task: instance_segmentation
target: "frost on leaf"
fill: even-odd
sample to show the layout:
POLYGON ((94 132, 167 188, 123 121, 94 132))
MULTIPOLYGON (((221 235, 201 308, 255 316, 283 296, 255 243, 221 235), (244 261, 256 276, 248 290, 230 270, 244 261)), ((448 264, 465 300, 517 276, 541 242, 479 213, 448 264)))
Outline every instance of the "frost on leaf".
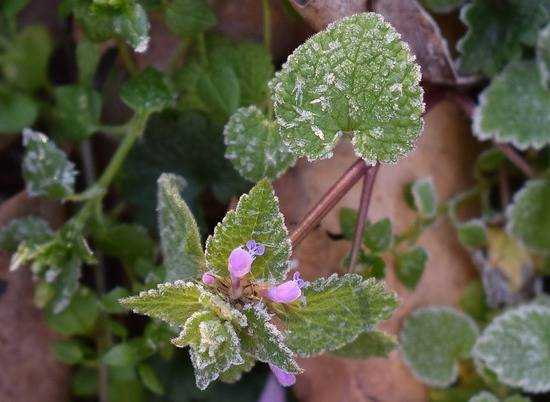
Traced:
POLYGON ((270 321, 271 317, 267 312, 263 304, 259 303, 258 304, 246 306, 244 312, 248 321, 248 327, 244 330, 242 335, 243 349, 252 355, 258 360, 263 362, 270 363, 289 373, 299 373, 302 371, 294 359, 294 353, 285 345, 283 335, 270 321))
POLYGON ((386 292, 382 284, 373 279, 363 280, 361 276, 353 274, 349 274, 339 277, 335 274, 327 278, 321 278, 302 289, 304 298, 300 301, 288 306, 288 310, 284 319, 286 326, 286 342, 289 347, 301 356, 307 357, 317 355, 329 350, 336 350, 353 341, 363 332, 372 330, 379 321, 389 318, 398 303, 394 295, 386 292))
POLYGON ((457 45, 461 55, 458 64, 461 71, 466 74, 481 73, 490 76, 497 74, 508 62, 521 58, 522 45, 531 46, 535 44, 538 31, 550 16, 550 3, 546 0, 508 0, 504 2, 481 0, 475 0, 461 9, 461 18, 468 29, 466 34, 457 45))
POLYGON ((501 142, 509 142, 521 149, 532 147, 539 149, 550 142, 550 92, 544 89, 537 66, 534 61, 517 61, 509 65, 497 76, 493 79, 488 87, 480 96, 480 102, 474 113, 473 120, 473 132, 479 139, 484 140, 490 139, 501 142))
POLYGON ((356 153, 369 162, 395 162, 411 150, 422 128, 423 93, 419 83, 421 77, 420 69, 406 44, 400 40, 400 35, 378 15, 373 13, 363 13, 339 20, 329 25, 326 30, 313 36, 295 50, 270 84, 277 122, 285 142, 294 154, 307 157, 311 160, 330 157, 334 146, 342 134, 351 134, 356 153))
POLYGON ((187 321, 180 335, 172 341, 176 346, 181 347, 190 346, 190 355, 193 366, 195 370, 196 384, 199 389, 204 390, 210 382, 217 379, 221 373, 227 370, 234 365, 243 365, 245 362, 240 353, 241 348, 239 339, 231 323, 225 321, 220 321, 212 312, 206 311, 201 311, 193 314, 187 321))
POLYGON ((515 195, 513 204, 508 208, 506 212, 508 220, 507 229, 510 234, 526 246, 531 249, 543 252, 550 252, 550 180, 531 180, 515 195))
POLYGON ((265 245, 265 252, 261 257, 257 257, 252 265, 251 277, 256 280, 271 281, 280 281, 284 279, 288 270, 288 261, 291 251, 290 241, 286 238, 288 233, 282 215, 279 210, 278 200, 270 183, 266 180, 261 180, 248 194, 242 195, 235 210, 228 212, 222 222, 217 225, 213 235, 208 238, 206 245, 206 256, 209 269, 222 276, 228 276, 228 258, 233 249, 240 246, 244 246, 250 239, 254 239, 257 243, 265 245))
POLYGON ((474 357, 479 360, 487 367, 496 373, 499 381, 509 386, 521 388, 525 391, 537 393, 550 391, 550 307, 541 305, 526 305, 506 312, 494 320, 484 331, 475 346, 474 357))
POLYGON ((30 196, 43 196, 49 198, 62 198, 73 193, 75 181, 76 171, 73 163, 68 160, 66 154, 61 150, 43 134, 26 128, 23 132, 23 144, 25 148, 25 152, 22 167, 22 173, 26 183, 26 189, 30 196))
POLYGON ((296 159, 286 147, 277 131, 275 123, 267 119, 258 107, 251 106, 246 108, 240 108, 230 118, 224 129, 225 142, 227 146, 225 157, 230 160, 237 171, 245 178, 251 181, 256 182, 265 177, 273 180, 277 178, 290 166, 294 164, 296 159))
POLYGON ((394 336, 385 333, 381 331, 369 331, 361 334, 352 342, 339 349, 330 352, 340 357, 356 359, 365 359, 373 357, 387 357, 392 350, 396 347, 397 342, 394 336))
POLYGON ((198 310, 203 309, 203 305, 199 301, 199 297, 207 291, 200 285, 179 280, 173 283, 166 283, 157 285, 157 288, 143 291, 137 296, 128 297, 120 300, 120 303, 130 308, 136 313, 142 314, 161 319, 171 324, 178 326, 182 326, 190 316, 198 310))
POLYGON ((199 301, 203 306, 208 308, 216 314, 220 318, 224 320, 230 321, 241 327, 245 327, 247 324, 247 319, 245 315, 238 310, 234 308, 220 297, 218 295, 208 292, 204 292, 199 296, 199 301))
POLYGON ((7 225, 0 227, 0 250, 11 252, 15 251, 20 243, 25 242, 32 244, 38 244, 46 241, 52 236, 52 231, 48 223, 42 218, 35 216, 28 216, 12 220, 7 225))
POLYGON ((446 387, 456 380, 458 373, 457 359, 469 357, 479 332, 476 325, 466 314, 449 307, 429 307, 416 310, 405 320, 400 335, 400 343, 402 347, 402 354, 404 361, 418 379, 430 385, 440 387, 446 387))
POLYGON ((200 234, 194 218, 189 208, 181 196, 181 192, 187 183, 180 177, 170 174, 162 174, 158 180, 157 210, 159 230, 163 255, 167 273, 166 280, 171 281, 180 279, 185 280, 196 278, 200 273, 206 270, 206 262, 200 239, 200 234))
POLYGON ((437 198, 432 177, 428 177, 426 178, 418 179, 411 184, 410 190, 415 209, 417 210, 422 217, 429 218, 435 217, 437 210, 437 198))
POLYGON ((499 399, 496 397, 491 393, 484 391, 470 398, 468 402, 499 402, 499 399))
POLYGON ((543 29, 539 32, 536 47, 536 58, 542 84, 547 90, 550 89, 550 24, 543 29))
POLYGON ((242 375, 250 371, 254 366, 256 362, 253 356, 241 351, 241 355, 244 361, 244 363, 237 365, 233 365, 229 368, 220 374, 219 378, 222 382, 229 383, 235 383, 241 379, 242 375))

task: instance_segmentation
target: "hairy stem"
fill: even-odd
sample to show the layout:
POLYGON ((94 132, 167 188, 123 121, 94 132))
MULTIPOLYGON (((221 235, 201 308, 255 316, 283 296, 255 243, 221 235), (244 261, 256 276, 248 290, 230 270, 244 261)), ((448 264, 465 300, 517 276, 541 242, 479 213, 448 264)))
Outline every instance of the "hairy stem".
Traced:
POLYGON ((271 37, 272 33, 271 20, 271 13, 270 4, 269 0, 262 0, 263 20, 263 37, 264 45, 268 52, 272 51, 271 50, 271 37))
POLYGON ((301 242, 320 222, 349 191, 365 173, 368 167, 362 159, 358 158, 352 165, 336 182, 321 199, 306 215, 297 227, 291 232, 289 237, 294 250, 301 242))
POLYGON ((368 166, 366 172, 364 173, 363 186, 360 201, 357 221, 354 236, 351 252, 350 263, 348 269, 349 273, 353 271, 357 261, 363 238, 363 235, 365 227, 371 198, 374 185, 379 168, 378 164, 372 166, 368 166))

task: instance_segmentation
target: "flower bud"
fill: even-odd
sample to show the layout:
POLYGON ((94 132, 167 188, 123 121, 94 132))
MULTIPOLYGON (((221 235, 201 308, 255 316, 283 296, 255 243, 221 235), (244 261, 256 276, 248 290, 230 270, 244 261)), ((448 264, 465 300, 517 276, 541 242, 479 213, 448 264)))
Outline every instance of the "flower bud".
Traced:
POLYGON ((289 386, 294 385, 296 381, 296 377, 292 374, 285 371, 276 366, 269 364, 269 366, 272 372, 278 381, 281 385, 286 387, 289 386))
POLYGON ((203 273, 202 278, 203 283, 210 286, 214 286, 216 282, 216 278, 214 274, 210 271, 208 272, 203 273))

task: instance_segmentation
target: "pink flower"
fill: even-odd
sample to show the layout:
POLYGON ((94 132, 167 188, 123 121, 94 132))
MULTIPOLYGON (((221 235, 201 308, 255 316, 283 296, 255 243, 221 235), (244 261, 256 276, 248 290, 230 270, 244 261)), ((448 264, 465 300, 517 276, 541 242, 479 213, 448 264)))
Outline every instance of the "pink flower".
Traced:
POLYGON ((294 385, 296 381, 296 376, 283 370, 278 367, 273 365, 269 363, 269 367, 279 383, 283 386, 287 387, 288 386, 294 385))
POLYGON ((280 303, 291 303, 301 297, 301 289, 304 285, 304 281, 301 279, 300 275, 297 271, 293 276, 293 280, 285 282, 279 285, 267 289, 266 296, 275 302, 280 303))
POLYGON ((228 259, 228 269, 230 273, 233 278, 241 278, 250 272, 253 260, 253 256, 249 252, 245 250, 240 247, 236 247, 238 248, 233 249, 228 259))
POLYGON ((257 402, 286 402, 286 397, 285 392, 274 375, 269 375, 268 379, 260 396, 257 402))
POLYGON ((202 278, 203 283, 210 286, 214 286, 216 282, 216 278, 214 274, 210 271, 203 273, 202 278))

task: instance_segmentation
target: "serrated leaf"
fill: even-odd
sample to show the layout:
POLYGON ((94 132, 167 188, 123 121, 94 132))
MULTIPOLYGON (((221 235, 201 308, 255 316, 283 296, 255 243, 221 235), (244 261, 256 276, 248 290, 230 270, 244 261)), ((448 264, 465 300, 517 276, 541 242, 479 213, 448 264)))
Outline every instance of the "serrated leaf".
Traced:
POLYGON ((98 314, 97 298, 88 288, 80 288, 72 300, 68 307, 61 312, 56 314, 50 309, 47 312, 47 321, 49 326, 57 332, 63 335, 70 336, 85 334, 91 331, 95 324, 98 314))
POLYGON ((245 178, 255 183, 265 177, 273 180, 277 178, 295 163, 296 159, 284 144, 276 129, 275 123, 269 120, 256 105, 245 108, 240 108, 231 116, 224 129, 225 142, 227 146, 225 157, 230 160, 237 171, 245 178))
POLYGON ((157 288, 142 292, 137 296, 128 297, 120 300, 121 303, 137 313, 147 315, 155 318, 159 318, 171 324, 178 326, 182 326, 192 314, 203 307, 199 302, 200 295, 205 291, 202 286, 191 282, 177 281, 173 283, 166 283, 157 285, 157 288))
POLYGON ((237 365, 233 365, 225 371, 221 373, 219 379, 223 382, 231 384, 236 382, 240 380, 243 374, 247 373, 255 366, 256 360, 250 355, 242 352, 241 354, 244 360, 244 363, 237 365))
POLYGON ((164 395, 164 388, 162 383, 153 369, 149 365, 143 364, 138 365, 138 373, 141 380, 145 387, 155 394, 158 395, 164 395))
POLYGON ((100 60, 100 54, 96 45, 86 40, 82 40, 78 42, 76 49, 76 58, 78 70, 79 81, 81 85, 91 87, 93 83, 97 67, 100 60))
POLYGON ((398 253, 395 258, 395 273, 401 283, 410 289, 414 289, 422 277, 428 258, 428 254, 424 248, 420 246, 414 246, 409 249, 401 253, 398 253))
POLYGON ((101 110, 101 96, 97 91, 76 85, 67 85, 65 86, 56 87, 55 92, 56 107, 55 112, 56 118, 55 133, 64 139, 76 141, 83 140, 90 136, 96 130, 99 125, 101 110))
POLYGON ((0 88, 0 134, 14 134, 26 127, 33 125, 38 115, 38 106, 35 100, 31 97, 25 94, 14 91, 4 91, 0 88))
POLYGON ((499 402, 499 399, 491 393, 487 392, 488 391, 484 391, 469 399, 468 402, 499 402))
POLYGON ((208 308, 210 311, 214 312, 217 316, 223 320, 229 321, 241 327, 246 327, 247 323, 246 316, 240 311, 223 299, 217 294, 212 293, 208 292, 204 292, 199 296, 199 301, 203 306, 208 308))
POLYGON ((483 364, 496 373, 500 382, 513 387, 519 387, 526 391, 537 393, 550 391, 550 307, 538 305, 526 305, 508 311, 498 317, 490 323, 476 343, 474 351, 474 357, 481 360, 483 364))
POLYGON ((461 54, 458 64, 461 71, 466 74, 481 73, 490 76, 497 74, 508 62, 519 59, 522 51, 522 45, 534 45, 539 28, 549 19, 550 5, 546 0, 534 0, 530 1, 518 0, 509 0, 504 3, 482 0, 475 0, 461 8, 461 19, 468 28, 466 34, 459 42, 457 46, 461 54))
POLYGON ((383 218, 377 222, 370 224, 365 228, 363 240, 364 244, 373 252, 382 252, 388 250, 391 246, 393 242, 392 224, 390 218, 383 218))
POLYGON ((295 360, 293 352, 285 345, 282 333, 270 322, 271 318, 262 303, 258 303, 254 305, 247 305, 243 311, 247 318, 248 324, 241 337, 243 350, 251 354, 259 361, 272 364, 289 373, 298 373, 303 372, 295 360))
POLYGON ((439 13, 448 13, 460 7, 467 0, 421 0, 421 2, 425 7, 434 12, 439 13))
POLYGON ((367 359, 373 357, 388 357, 389 353, 396 347, 397 343, 395 337, 380 331, 369 331, 361 334, 352 342, 339 349, 330 352, 340 357, 356 359, 367 359))
POLYGON ((411 150, 422 128, 421 115, 423 111, 422 90, 419 85, 420 70, 406 44, 400 40, 400 35, 377 14, 364 13, 341 19, 331 24, 323 31, 313 36, 295 50, 270 84, 275 112, 282 136, 289 149, 298 156, 306 156, 311 160, 330 157, 334 146, 343 133, 350 134, 356 153, 369 162, 395 162, 411 150))
POLYGON ((216 17, 209 5, 207 0, 173 0, 166 9, 165 20, 168 28, 182 38, 192 37, 215 26, 216 22, 216 17))
POLYGON ((478 219, 474 219, 469 221, 460 223, 456 226, 457 234, 459 239, 461 243, 467 247, 474 248, 478 248, 483 246, 487 244, 487 229, 484 221, 478 219))
POLYGON ((371 331, 378 322, 389 317, 398 304, 396 297, 384 290, 383 284, 373 279, 363 280, 361 276, 354 274, 349 274, 339 277, 335 274, 327 278, 320 278, 303 289, 303 302, 289 305, 287 313, 284 319, 286 326, 285 340, 287 345, 300 356, 308 357, 320 354, 327 350, 336 350, 351 342, 359 336, 362 332, 371 331))
POLYGON ((180 194, 185 185, 184 180, 178 176, 169 174, 162 174, 158 180, 157 210, 162 251, 167 274, 167 281, 179 279, 186 280, 195 278, 202 272, 206 271, 206 261, 202 246, 198 227, 192 213, 180 194))
POLYGON ((43 218, 35 216, 28 216, 11 220, 7 225, 0 227, 0 250, 11 252, 15 251, 20 243, 24 241, 30 244, 39 244, 48 240, 52 235, 52 231, 48 223, 43 218))
POLYGON ((536 47, 536 59, 542 84, 548 91, 550 83, 550 24, 543 29, 539 31, 536 47))
POLYGON ((548 207, 550 204, 550 180, 532 180, 527 182, 521 190, 515 195, 513 204, 507 209, 506 214, 508 219, 507 230, 511 235, 520 241, 529 248, 539 251, 546 252, 550 252, 550 210, 548 207))
POLYGON ((176 95, 171 83, 167 77, 156 69, 149 67, 131 78, 121 89, 120 95, 122 100, 131 108, 137 111, 149 113, 159 112, 173 105, 176 95))
POLYGON ((410 188, 414 207, 422 217, 429 218, 435 217, 437 210, 437 198, 432 178, 422 178, 413 182, 410 188))
POLYGON ((209 268, 220 275, 228 277, 227 260, 233 248, 245 245, 248 240, 253 240, 266 246, 266 252, 261 256, 256 258, 252 266, 251 275, 253 279, 267 281, 280 281, 284 279, 288 270, 288 262, 291 252, 291 247, 283 217, 279 210, 279 203, 271 185, 267 180, 262 180, 246 194, 241 197, 235 210, 228 212, 222 222, 217 225, 213 235, 207 239, 206 248, 206 256, 209 268))
POLYGON ((473 118, 473 132, 481 140, 491 139, 498 142, 510 142, 520 149, 531 147, 538 149, 550 142, 550 116, 547 112, 550 107, 550 93, 541 84, 540 74, 534 61, 518 61, 508 65, 503 71, 492 80, 490 85, 480 95, 479 105, 475 110, 473 118), (515 113, 510 113, 511 109, 515 113))
POLYGON ((22 173, 26 183, 26 189, 30 196, 44 196, 50 198, 62 198, 73 193, 75 181, 76 171, 73 163, 68 160, 66 154, 61 150, 43 134, 26 128, 23 132, 23 144, 25 148, 25 153, 22 166, 22 173))
POLYGON ((400 335, 400 342, 404 361, 411 370, 414 376, 423 382, 433 386, 446 387, 455 381, 458 375, 457 359, 469 357, 478 335, 478 330, 476 325, 468 316, 450 307, 434 306, 416 310, 408 316, 403 325, 400 335))

